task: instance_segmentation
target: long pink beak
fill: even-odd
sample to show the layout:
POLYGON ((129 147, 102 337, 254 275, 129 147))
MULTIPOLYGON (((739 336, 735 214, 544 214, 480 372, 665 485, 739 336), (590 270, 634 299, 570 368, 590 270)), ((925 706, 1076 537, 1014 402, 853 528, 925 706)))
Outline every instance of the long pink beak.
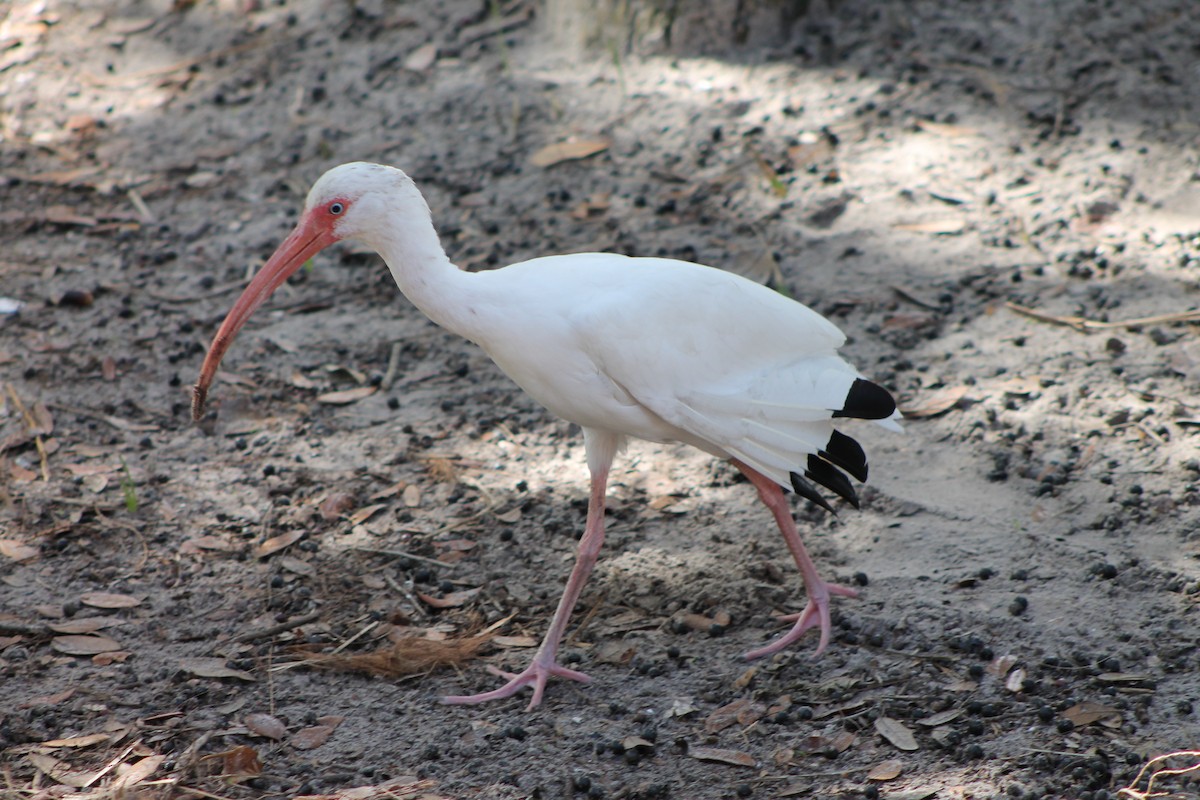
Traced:
POLYGON ((313 216, 305 214, 291 234, 285 239, 242 293, 221 325, 211 344, 203 364, 198 381, 193 388, 192 411, 193 420, 198 421, 202 418, 208 393, 222 358, 233 342, 239 330, 258 308, 265 303, 272 293, 313 256, 337 240, 330 226, 318 224, 313 216))

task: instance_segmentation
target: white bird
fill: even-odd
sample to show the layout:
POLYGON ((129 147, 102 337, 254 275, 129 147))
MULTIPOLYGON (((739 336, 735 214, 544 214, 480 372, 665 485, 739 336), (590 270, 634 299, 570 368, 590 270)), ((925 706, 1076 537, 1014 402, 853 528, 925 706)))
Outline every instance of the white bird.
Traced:
POLYGON ((353 162, 331 169, 311 188, 300 221, 239 297, 213 340, 194 391, 193 416, 199 419, 219 362, 244 323, 292 273, 325 247, 348 238, 364 243, 381 254, 403 294, 436 323, 478 344, 512 379, 548 410, 582 427, 591 482, 587 520, 576 561, 545 638, 528 668, 516 675, 489 668, 509 681, 491 692, 442 698, 452 704, 479 703, 511 696, 527 685, 534 690, 528 709, 538 706, 550 676, 588 682, 589 676, 559 665, 556 654, 570 614, 595 563, 603 540, 606 487, 610 467, 629 436, 657 442, 684 442, 733 463, 752 483, 775 520, 803 578, 809 602, 787 634, 745 656, 752 659, 776 653, 816 626, 821 632, 816 654, 825 650, 831 635, 830 595, 855 597, 855 589, 823 581, 799 537, 784 487, 831 511, 814 482, 858 506, 857 496, 845 473, 861 481, 867 478, 866 456, 857 442, 833 427, 839 418, 862 418, 899 431, 897 410, 890 393, 865 379, 836 352, 846 339, 836 326, 809 308, 757 283, 718 269, 675 260, 594 253, 542 257, 484 273, 465 272, 452 264, 441 245, 426 202, 410 178, 397 168, 353 162))

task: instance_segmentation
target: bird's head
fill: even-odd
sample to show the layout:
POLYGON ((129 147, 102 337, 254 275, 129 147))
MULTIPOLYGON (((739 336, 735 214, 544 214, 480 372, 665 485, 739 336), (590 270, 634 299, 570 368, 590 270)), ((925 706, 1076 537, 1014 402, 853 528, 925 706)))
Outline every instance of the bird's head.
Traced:
POLYGON ((411 210, 414 202, 428 215, 428 208, 410 179, 400 170, 383 165, 355 162, 335 167, 324 174, 310 190, 300 219, 292 233, 283 241, 239 297, 223 322, 209 349, 193 392, 192 414, 197 421, 202 415, 207 394, 222 358, 243 325, 274 291, 311 258, 330 245, 344 239, 355 239, 377 248, 376 238, 386 233, 389 216, 394 216, 400 206, 411 210))

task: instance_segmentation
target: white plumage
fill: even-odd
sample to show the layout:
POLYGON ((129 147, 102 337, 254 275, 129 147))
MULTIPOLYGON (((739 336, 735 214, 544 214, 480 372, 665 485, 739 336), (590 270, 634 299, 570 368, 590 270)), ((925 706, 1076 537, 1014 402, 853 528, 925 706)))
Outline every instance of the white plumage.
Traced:
POLYGON ((380 252, 404 294, 436 322, 479 344, 516 383, 548 410, 583 427, 592 482, 588 521, 577 562, 546 637, 531 666, 496 691, 445 700, 465 704, 509 696, 528 684, 535 688, 530 708, 537 705, 550 674, 586 681, 588 677, 557 665, 556 654, 569 614, 595 561, 603 535, 604 493, 610 464, 627 437, 687 443, 732 462, 750 479, 775 517, 805 579, 809 605, 786 636, 748 656, 776 652, 816 625, 821 629, 820 653, 829 639, 829 595, 855 592, 820 579, 797 534, 781 487, 790 487, 827 508, 813 481, 858 504, 845 472, 864 481, 868 469, 861 448, 833 425, 839 416, 861 417, 898 430, 896 406, 887 393, 865 379, 836 353, 846 337, 831 323, 812 310, 754 282, 721 270, 675 260, 592 253, 538 258, 493 271, 469 274, 451 264, 440 244, 424 200, 407 175, 391 167, 353 162, 329 171, 311 189, 301 221, 238 299, 214 340, 196 388, 194 412, 199 415, 218 363, 242 324, 290 274, 321 249, 341 239, 358 239, 380 252))

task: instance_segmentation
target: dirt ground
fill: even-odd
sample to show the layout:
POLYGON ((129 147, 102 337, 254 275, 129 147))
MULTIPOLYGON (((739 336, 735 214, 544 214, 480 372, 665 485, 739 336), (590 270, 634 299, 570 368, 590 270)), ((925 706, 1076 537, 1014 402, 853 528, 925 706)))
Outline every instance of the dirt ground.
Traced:
MULTIPOLYGON (((1200 746, 1200 488, 1200 346, 1194 341, 1200 261, 1200 9, 1193 0, 735 3, 612 4, 580 16, 581 3, 294 0, 12 0, 0 16, 0 796, 591 798, 1114 798, 1152 757, 1200 746), (836 601, 834 644, 814 660, 815 636, 763 664, 739 656, 784 629, 775 616, 802 608, 802 586, 768 514, 732 468, 686 448, 637 444, 619 462, 610 487, 610 541, 567 633, 567 658, 595 678, 589 686, 555 682, 534 713, 521 697, 481 707, 441 707, 438 696, 496 687, 484 666, 523 667, 544 631, 569 570, 587 499, 580 432, 538 408, 475 347, 437 328, 403 300, 376 256, 342 247, 318 258, 253 319, 229 354, 204 423, 190 423, 187 395, 213 332, 247 278, 291 228, 311 180, 349 160, 379 160, 408 170, 425 193, 451 258, 475 271, 550 253, 601 250, 692 259, 765 280, 830 317, 849 334, 846 356, 897 395, 910 417, 904 436, 855 427, 872 460, 862 508, 829 516, 797 504, 800 527, 825 575, 862 586, 860 599, 836 601), (497 637, 453 666, 401 677, 374 674, 397 641, 424 657, 480 630, 497 637), (305 656, 339 655, 338 669, 311 669, 305 656)), ((1175 797, 1200 797, 1195 778, 1163 776, 1152 787, 1175 797)))

